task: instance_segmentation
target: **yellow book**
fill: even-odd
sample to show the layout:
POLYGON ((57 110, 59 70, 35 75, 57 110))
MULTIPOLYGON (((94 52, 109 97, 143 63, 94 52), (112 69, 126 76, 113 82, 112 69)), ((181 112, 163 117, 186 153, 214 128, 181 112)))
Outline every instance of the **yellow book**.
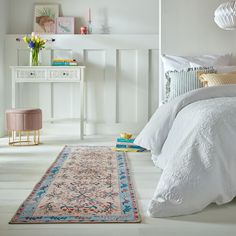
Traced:
POLYGON ((53 62, 75 62, 75 60, 73 59, 61 59, 57 58, 59 59, 54 59, 53 62))
POLYGON ((142 152, 145 150, 143 149, 126 148, 114 148, 116 147, 112 148, 113 151, 122 152, 142 152))

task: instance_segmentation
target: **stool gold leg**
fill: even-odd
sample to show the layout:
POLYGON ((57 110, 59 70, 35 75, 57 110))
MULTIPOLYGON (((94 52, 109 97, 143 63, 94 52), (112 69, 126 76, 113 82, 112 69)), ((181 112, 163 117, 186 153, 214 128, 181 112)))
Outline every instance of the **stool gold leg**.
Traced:
POLYGON ((38 130, 38 144, 40 144, 40 130, 38 130))
POLYGON ((22 145, 22 142, 21 131, 19 131, 19 135, 20 145, 22 145))
POLYGON ((36 144, 36 131, 34 129, 34 144, 36 144))
POLYGON ((11 134, 10 136, 11 132, 11 131, 8 130, 8 143, 10 146, 11 140, 11 134))
POLYGON ((15 131, 12 131, 13 144, 14 146, 15 138, 15 131))
POLYGON ((29 130, 25 131, 20 130, 14 131, 9 130, 7 131, 8 137, 8 144, 12 146, 24 146, 39 145, 40 143, 40 130, 36 130, 30 131, 29 130))
POLYGON ((27 141, 29 144, 29 131, 27 131, 27 141))

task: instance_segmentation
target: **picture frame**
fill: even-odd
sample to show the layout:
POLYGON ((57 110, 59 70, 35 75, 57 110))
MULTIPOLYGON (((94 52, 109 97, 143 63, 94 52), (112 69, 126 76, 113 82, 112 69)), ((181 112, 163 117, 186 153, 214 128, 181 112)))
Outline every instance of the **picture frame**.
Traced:
POLYGON ((36 4, 34 7, 34 32, 42 34, 55 34, 56 32, 56 19, 59 15, 59 5, 55 4, 36 4))
POLYGON ((75 17, 57 17, 56 20, 56 33, 59 34, 74 34, 75 32, 75 17))

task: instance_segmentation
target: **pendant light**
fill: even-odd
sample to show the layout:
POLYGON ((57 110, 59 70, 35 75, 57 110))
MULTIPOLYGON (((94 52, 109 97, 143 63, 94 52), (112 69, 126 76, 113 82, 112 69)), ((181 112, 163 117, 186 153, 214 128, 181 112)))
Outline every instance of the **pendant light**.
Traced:
POLYGON ((216 9, 215 14, 214 20, 217 25, 221 28, 225 30, 235 30, 236 28, 236 1, 229 1, 222 4, 216 9))

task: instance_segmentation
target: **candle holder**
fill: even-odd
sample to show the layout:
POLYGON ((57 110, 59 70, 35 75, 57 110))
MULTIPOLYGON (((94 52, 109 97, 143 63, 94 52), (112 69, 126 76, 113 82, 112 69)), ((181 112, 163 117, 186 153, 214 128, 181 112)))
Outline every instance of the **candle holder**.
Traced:
POLYGON ((88 34, 92 34, 92 26, 91 13, 91 8, 89 8, 88 21, 88 25, 87 30, 88 28, 88 34))

